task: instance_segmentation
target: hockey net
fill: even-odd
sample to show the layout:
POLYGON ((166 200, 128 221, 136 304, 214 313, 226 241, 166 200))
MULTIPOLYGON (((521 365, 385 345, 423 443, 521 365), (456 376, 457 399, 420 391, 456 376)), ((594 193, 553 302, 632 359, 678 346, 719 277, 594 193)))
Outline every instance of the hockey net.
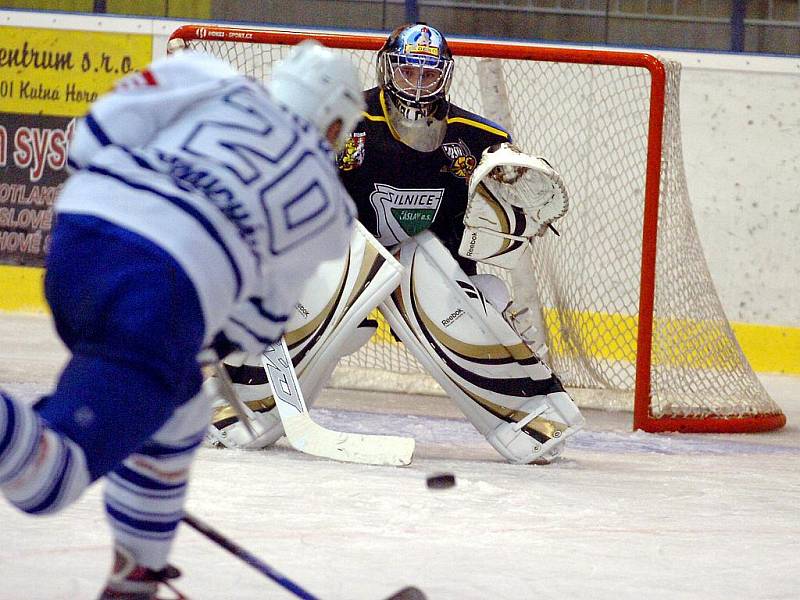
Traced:
MULTIPOLYGON (((519 147, 545 157, 561 172, 571 193, 571 210, 557 224, 560 234, 537 239, 528 283, 535 283, 547 327, 550 363, 582 406, 633 409, 635 427, 650 431, 758 431, 782 427, 785 417, 763 388, 742 352, 726 318, 709 273, 692 214, 684 172, 679 119, 680 64, 642 53, 544 47, 533 45, 450 40, 456 61, 450 99, 464 108, 495 118, 511 130, 519 147)), ((384 40, 383 36, 184 25, 171 36, 169 48, 197 48, 224 58, 244 74, 266 81, 274 63, 302 38, 314 37, 352 59, 359 67, 366 88, 375 84, 375 52, 384 40)), ((358 354, 343 359, 333 378, 333 385, 404 392, 442 392, 401 345, 394 341, 384 325, 358 354)), ((525 289, 515 289, 515 295, 530 293, 525 289)))

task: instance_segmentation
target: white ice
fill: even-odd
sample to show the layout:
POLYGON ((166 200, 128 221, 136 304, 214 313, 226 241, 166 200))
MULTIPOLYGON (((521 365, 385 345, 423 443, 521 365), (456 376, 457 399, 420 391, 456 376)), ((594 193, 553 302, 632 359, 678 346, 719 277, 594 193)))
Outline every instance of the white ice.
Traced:
MULTIPOLYGON (((374 467, 337 463, 303 456, 284 445, 261 453, 202 449, 194 469, 188 509, 316 595, 325 599, 381 599, 409 583, 418 586, 433 600, 510 599, 800 599, 800 397, 800 378, 763 376, 766 387, 787 413, 789 424, 780 432, 746 435, 655 435, 630 432, 630 415, 589 411, 589 428, 574 438, 560 462, 544 467, 506 465, 445 399, 328 391, 313 414, 326 427, 414 436, 419 446, 412 467, 374 467), (425 475, 448 470, 457 476, 456 488, 435 491, 425 488, 425 475)), ((94 599, 110 565, 110 537, 102 511, 99 485, 66 512, 56 516, 32 519, 0 501, 0 600, 94 599)), ((293 598, 290 593, 183 525, 171 560, 185 573, 177 582, 191 600, 293 598)), ((0 315, 0 386, 31 401, 51 388, 65 355, 43 316, 0 315)))

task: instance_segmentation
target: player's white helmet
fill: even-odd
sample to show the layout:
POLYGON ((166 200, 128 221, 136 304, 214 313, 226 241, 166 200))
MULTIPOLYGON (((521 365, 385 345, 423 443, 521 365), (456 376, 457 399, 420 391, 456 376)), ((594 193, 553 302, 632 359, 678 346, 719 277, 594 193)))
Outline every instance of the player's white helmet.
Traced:
POLYGON ((293 48, 290 55, 275 66, 268 88, 273 97, 291 111, 314 124, 324 137, 331 124, 341 119, 341 128, 333 144, 337 151, 342 150, 353 129, 360 119, 365 106, 361 81, 357 70, 350 60, 333 52, 314 40, 305 40, 293 48))

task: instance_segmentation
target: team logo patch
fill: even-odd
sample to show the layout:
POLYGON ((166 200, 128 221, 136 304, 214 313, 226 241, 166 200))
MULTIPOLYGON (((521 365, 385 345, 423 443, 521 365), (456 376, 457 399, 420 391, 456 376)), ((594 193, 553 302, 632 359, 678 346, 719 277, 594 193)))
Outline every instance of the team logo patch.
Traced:
POLYGON ((352 134, 347 141, 344 149, 339 157, 339 168, 344 171, 350 171, 362 165, 365 157, 365 152, 366 132, 358 132, 352 134))
POLYGON ((442 172, 448 172, 459 178, 468 178, 474 170, 477 164, 477 160, 468 147, 461 139, 456 143, 443 144, 442 149, 446 155, 451 160, 450 164, 442 167, 442 172))
POLYGON ((384 184, 375 183, 375 189, 369 197, 377 218, 377 237, 383 245, 393 245, 413 236, 430 227, 440 207, 444 193, 444 188, 432 189, 400 189, 384 184))

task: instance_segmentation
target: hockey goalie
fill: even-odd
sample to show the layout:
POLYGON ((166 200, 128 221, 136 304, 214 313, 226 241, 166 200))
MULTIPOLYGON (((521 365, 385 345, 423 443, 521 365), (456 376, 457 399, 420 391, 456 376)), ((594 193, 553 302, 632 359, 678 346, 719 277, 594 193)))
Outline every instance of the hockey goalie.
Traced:
MULTIPOLYGON (((540 310, 536 305, 531 258, 536 238, 548 233, 568 209, 568 193, 560 176, 545 160, 527 154, 512 144, 511 135, 501 127, 448 101, 448 92, 453 74, 453 57, 442 34, 420 22, 394 29, 377 55, 377 87, 365 91, 366 110, 339 159, 341 178, 357 207, 359 222, 348 256, 336 263, 326 263, 309 283, 287 328, 286 338, 306 402, 312 402, 342 357, 360 348, 376 330, 376 323, 366 318, 376 306, 399 339, 500 454, 513 463, 548 462, 559 454, 566 440, 584 424, 582 416, 546 362, 547 344, 540 310), (485 271, 498 269, 509 274, 504 279, 485 271), (503 280, 515 281, 512 291, 503 280)), ((256 448, 272 444, 283 431, 259 357, 246 357, 225 367, 248 411, 256 436, 246 431, 234 410, 223 402, 218 406, 210 434, 218 444, 256 448)))
MULTIPOLYGON (((374 334, 377 324, 366 317, 377 307, 395 334, 488 441, 507 460, 514 463, 546 463, 559 455, 567 438, 581 428, 585 420, 545 361, 547 346, 541 321, 528 306, 520 311, 503 279, 489 273, 468 275, 435 235, 425 230, 395 246, 391 255, 363 226, 356 229, 347 257, 324 264, 306 288, 287 329, 286 340, 307 402, 312 404, 341 357, 356 351, 374 334)), ((530 260, 536 237, 544 234, 568 209, 568 196, 562 179, 545 160, 524 153, 507 143, 486 150, 471 177, 459 256, 511 272, 530 260)), ((223 401, 218 402, 209 435, 220 446, 260 449, 277 441, 284 433, 260 357, 227 358, 226 368, 241 399, 246 403, 255 437, 244 427, 235 411, 223 401)))

